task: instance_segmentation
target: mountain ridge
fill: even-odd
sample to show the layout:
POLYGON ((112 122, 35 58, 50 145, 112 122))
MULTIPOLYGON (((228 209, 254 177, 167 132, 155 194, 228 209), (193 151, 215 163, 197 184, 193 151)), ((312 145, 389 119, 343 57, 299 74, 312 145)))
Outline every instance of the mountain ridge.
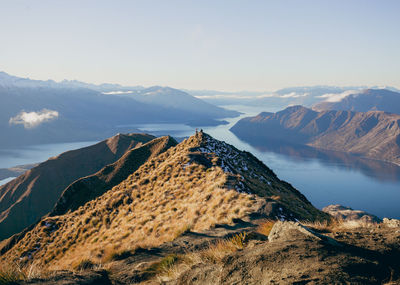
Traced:
POLYGON ((109 139, 81 149, 66 152, 51 158, 26 172, 20 176, 4 185, 0 186, 0 239, 3 239, 23 229, 36 221, 42 216, 48 213, 54 206, 64 188, 77 179, 96 172, 107 164, 111 163, 118 159, 127 151, 135 146, 151 140, 156 137, 144 134, 135 134, 125 135, 119 134, 109 139))
POLYGON ((259 142, 264 140, 283 141, 299 144, 303 144, 314 147, 331 150, 347 152, 366 157, 390 162, 396 164, 400 164, 400 116, 395 114, 388 113, 381 111, 358 112, 348 111, 334 111, 334 110, 318 112, 301 106, 293 106, 276 113, 262 113, 254 117, 248 117, 241 120, 232 127, 231 131, 241 138, 248 141, 259 142))
POLYGON ((258 218, 317 220, 329 219, 328 215, 318 210, 297 190, 287 183, 281 180, 266 166, 252 155, 200 132, 146 162, 119 184, 110 189, 102 195, 90 201, 73 211, 68 211, 63 215, 45 217, 31 229, 27 230, 23 235, 15 238, 16 243, 8 246, 1 258, 9 260, 16 258, 29 264, 34 259, 44 264, 49 263, 53 269, 62 266, 72 266, 77 260, 89 255, 101 260, 111 246, 123 250, 130 245, 136 247, 158 245, 174 238, 183 227, 189 227, 193 231, 204 231, 216 224, 228 224, 237 219, 254 219, 258 218))
POLYGON ((390 113, 400 114, 400 94, 398 90, 376 89, 364 89, 364 90, 349 95, 337 101, 332 102, 324 101, 316 104, 311 108, 317 111, 330 110, 340 110, 361 112, 376 111, 382 111, 390 113))
POLYGON ((52 143, 86 141, 98 141, 111 136, 118 132, 139 132, 140 124, 163 123, 178 123, 193 126, 207 126, 224 124, 223 118, 239 116, 239 112, 218 107, 203 101, 177 89, 160 87, 153 87, 149 89, 135 89, 129 90, 123 94, 110 94, 88 86, 78 86, 50 81, 37 81, 8 76, 8 82, 3 74, 3 82, 0 77, 0 132, 5 134, 0 141, 0 148, 6 148, 24 145, 30 145, 52 143), (153 90, 158 96, 145 96, 146 90, 153 90))
POLYGON ((68 211, 74 211, 79 207, 101 195, 107 190, 122 182, 122 181, 126 179, 130 172, 134 171, 148 160, 162 153, 171 147, 176 145, 177 143, 174 139, 168 136, 156 138, 142 145, 138 145, 128 151, 119 159, 113 163, 106 166, 92 175, 81 178, 69 185, 62 193, 54 208, 49 214, 49 216, 53 216, 65 214, 68 211))

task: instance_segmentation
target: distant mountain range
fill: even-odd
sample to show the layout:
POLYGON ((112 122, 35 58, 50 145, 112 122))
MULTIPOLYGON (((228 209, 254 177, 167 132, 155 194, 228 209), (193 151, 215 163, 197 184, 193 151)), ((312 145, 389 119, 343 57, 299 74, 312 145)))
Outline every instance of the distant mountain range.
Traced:
POLYGON ((89 89, 101 92, 126 91, 146 89, 142 86, 124 86, 117 84, 99 84, 99 85, 87 83, 76 80, 65 80, 58 82, 51 80, 45 80, 47 81, 39 80, 35 80, 27 78, 23 78, 11 75, 10 75, 5 72, 0 71, 0 87, 9 87, 32 88, 57 88, 55 89, 64 88, 70 89, 75 88, 80 88, 89 89))
POLYGON ((33 80, 12 76, 2 72, 0 76, 0 132, 2 136, 0 147, 59 142, 90 140, 99 140, 118 132, 128 132, 137 130, 134 126, 138 124, 149 123, 180 123, 195 126, 217 125, 223 123, 222 118, 239 116, 239 112, 224 109, 205 102, 177 89, 162 87, 143 88, 139 87, 130 88, 117 85, 95 85, 74 81, 64 81, 60 82, 33 80))
POLYGON ((313 109, 317 111, 328 110, 339 110, 363 112, 378 110, 379 111, 383 111, 391 113, 400 114, 400 93, 385 89, 366 89, 348 95, 342 98, 335 99, 334 97, 329 100, 318 103, 313 106, 313 109))
MULTIPOLYGON (((307 86, 303 87, 292 87, 280 89, 275 91, 253 92, 248 91, 232 92, 224 92, 208 90, 186 90, 189 94, 213 104, 220 105, 242 105, 260 107, 264 106, 269 109, 274 108, 282 109, 290 105, 302 105, 308 107, 310 107, 320 102, 324 101, 328 98, 333 96, 340 97, 347 95, 345 94, 357 93, 368 88, 367 86, 350 86, 346 87, 328 86, 307 86)), ((400 92, 398 89, 391 87, 385 87, 385 89, 395 92, 400 92)), ((368 87, 371 88, 379 88, 377 87, 368 87)))
POLYGON ((237 122, 231 129, 239 138, 257 144, 263 141, 288 142, 295 144, 302 144, 323 149, 348 152, 358 155, 366 157, 390 162, 400 164, 400 115, 387 113, 380 111, 359 112, 347 111, 325 111, 319 112, 300 106, 293 106, 276 113, 269 113, 265 112, 253 117, 244 118, 237 122))

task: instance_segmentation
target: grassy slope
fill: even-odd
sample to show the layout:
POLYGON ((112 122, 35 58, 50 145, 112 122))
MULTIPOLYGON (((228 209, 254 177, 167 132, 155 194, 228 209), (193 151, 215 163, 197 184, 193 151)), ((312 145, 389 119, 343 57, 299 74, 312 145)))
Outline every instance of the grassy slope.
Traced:
POLYGON ((229 223, 236 218, 245 218, 254 213, 269 215, 275 218, 295 218, 309 220, 324 219, 328 216, 315 208, 300 193, 288 184, 278 179, 274 173, 249 153, 239 151, 230 145, 217 141, 205 134, 198 134, 173 147, 144 164, 121 183, 96 199, 89 202, 75 211, 59 216, 45 218, 10 250, 0 258, 9 261, 18 259, 30 264, 33 260, 51 268, 68 268, 83 258, 90 258, 100 262, 112 251, 157 245, 172 240, 184 230, 190 228, 195 231, 205 230, 218 223, 229 223), (272 207, 277 211, 267 211, 272 204, 278 207, 272 207))
POLYGON ((4 185, 0 186, 0 240, 8 237, 22 230, 26 227, 37 221, 44 215, 51 211, 63 191, 69 184, 78 179, 96 172, 106 165, 114 162, 120 158, 126 151, 136 146, 148 142, 156 137, 145 134, 130 134, 128 135, 118 135, 91 146, 76 150, 66 152, 56 157, 51 158, 28 171, 17 178, 4 185))

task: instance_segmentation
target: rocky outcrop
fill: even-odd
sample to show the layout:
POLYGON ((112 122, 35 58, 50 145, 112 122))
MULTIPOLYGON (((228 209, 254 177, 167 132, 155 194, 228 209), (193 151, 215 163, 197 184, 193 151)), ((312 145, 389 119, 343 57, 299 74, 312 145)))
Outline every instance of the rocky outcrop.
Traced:
POLYGON ((290 221, 286 222, 279 221, 274 224, 268 237, 269 242, 284 242, 296 239, 299 235, 302 239, 304 236, 320 240, 322 239, 319 236, 308 228, 304 226, 297 222, 290 221))
POLYGON ((400 228, 400 220, 396 219, 392 219, 384 218, 383 220, 383 224, 388 227, 393 228, 400 228))
POLYGON ((355 210, 349 207, 341 206, 343 205, 331 205, 327 206, 322 209, 323 211, 340 220, 342 220, 348 222, 359 222, 368 224, 369 223, 378 223, 382 222, 382 219, 374 215, 373 215, 361 210, 355 210))
POLYGON ((400 233, 394 233, 388 229, 374 228, 368 228, 351 231, 347 229, 342 232, 334 232, 330 234, 316 236, 315 232, 297 223, 289 222, 278 222, 271 231, 268 242, 258 242, 253 246, 244 248, 224 257, 221 262, 214 263, 205 261, 200 262, 183 271, 177 278, 167 284, 398 284, 399 276, 399 264, 400 249, 397 241, 400 237, 400 233))

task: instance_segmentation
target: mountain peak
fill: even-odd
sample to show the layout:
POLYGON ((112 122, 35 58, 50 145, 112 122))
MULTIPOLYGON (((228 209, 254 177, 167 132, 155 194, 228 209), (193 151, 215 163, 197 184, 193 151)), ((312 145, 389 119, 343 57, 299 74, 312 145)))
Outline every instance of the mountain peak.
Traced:
POLYGON ((147 134, 140 134, 136 133, 124 134, 118 133, 118 134, 106 140, 106 143, 110 150, 115 154, 122 149, 128 149, 132 148, 133 144, 137 145, 137 142, 139 146, 155 138, 154 136, 147 134))
MULTIPOLYGON (((139 167, 130 167, 137 160, 129 158, 131 154, 136 153, 135 158, 148 154, 148 149, 152 149, 151 143, 133 149, 112 165, 106 167, 92 178, 82 178, 78 189, 88 189, 83 192, 71 190, 68 200, 74 202, 73 207, 64 207, 54 216, 45 217, 13 246, 7 252, 2 258, 19 258, 28 264, 33 260, 46 262, 53 267, 72 264, 79 259, 95 256, 101 260, 108 247, 125 245, 146 246, 157 246, 164 242, 173 240, 179 230, 190 225, 191 231, 200 232, 218 224, 229 224, 238 219, 249 220, 263 218, 295 220, 325 220, 328 216, 317 209, 298 191, 289 184, 281 180, 264 164, 248 152, 242 151, 201 131, 182 142, 149 159, 139 167), (102 192, 97 193, 97 181, 112 181, 116 177, 123 177, 124 181, 108 189, 103 182, 99 183, 102 192), (94 200, 76 204, 77 198, 83 197, 82 202, 89 197, 94 200), (73 244, 64 242, 73 239, 73 244)), ((158 138, 169 142, 170 137, 158 138)))

